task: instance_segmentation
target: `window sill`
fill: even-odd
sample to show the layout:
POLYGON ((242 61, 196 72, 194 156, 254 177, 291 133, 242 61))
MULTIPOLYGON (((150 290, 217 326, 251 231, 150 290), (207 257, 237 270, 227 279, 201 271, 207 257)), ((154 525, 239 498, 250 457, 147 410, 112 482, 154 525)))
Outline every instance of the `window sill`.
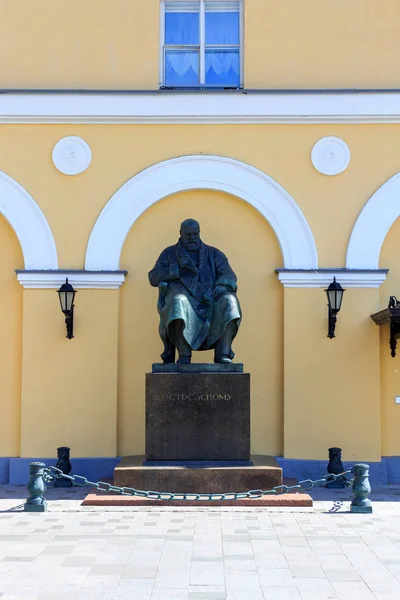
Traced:
POLYGON ((236 92, 237 91, 241 92, 245 88, 241 87, 231 86, 221 86, 217 87, 213 86, 202 86, 182 87, 178 87, 160 86, 160 91, 168 91, 168 92, 172 91, 187 92, 215 92, 232 91, 236 92))

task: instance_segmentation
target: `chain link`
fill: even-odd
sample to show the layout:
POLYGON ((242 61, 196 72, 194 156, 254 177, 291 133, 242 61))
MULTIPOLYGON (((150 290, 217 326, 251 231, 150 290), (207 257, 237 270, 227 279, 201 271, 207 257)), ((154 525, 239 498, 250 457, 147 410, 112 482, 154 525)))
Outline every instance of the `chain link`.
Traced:
POLYGON ((200 501, 220 501, 228 500, 232 501, 244 499, 257 499, 267 495, 280 495, 299 490, 309 490, 316 486, 323 485, 334 482, 338 479, 344 480, 346 486, 351 486, 353 481, 346 478, 345 476, 353 472, 353 468, 338 474, 329 474, 318 480, 303 480, 292 486, 282 485, 276 486, 269 490, 250 490, 246 492, 206 493, 176 493, 153 491, 145 491, 127 487, 119 487, 103 481, 95 482, 90 481, 85 477, 77 475, 73 476, 64 474, 61 470, 56 467, 51 466, 44 469, 44 478, 46 482, 50 482, 56 479, 66 479, 72 482, 73 485, 81 487, 90 486, 104 492, 110 492, 122 495, 135 496, 146 498, 152 500, 177 500, 200 501))

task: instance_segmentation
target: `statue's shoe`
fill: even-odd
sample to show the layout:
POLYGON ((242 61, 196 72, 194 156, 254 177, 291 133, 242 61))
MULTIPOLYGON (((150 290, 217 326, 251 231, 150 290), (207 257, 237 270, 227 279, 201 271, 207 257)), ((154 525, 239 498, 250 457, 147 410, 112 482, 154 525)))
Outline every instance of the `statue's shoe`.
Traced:
POLYGON ((189 356, 180 356, 177 362, 177 364, 190 364, 191 362, 191 357, 189 356))
POLYGON ((228 364, 232 363, 232 360, 228 357, 230 356, 225 355, 221 355, 217 362, 221 364, 228 364))

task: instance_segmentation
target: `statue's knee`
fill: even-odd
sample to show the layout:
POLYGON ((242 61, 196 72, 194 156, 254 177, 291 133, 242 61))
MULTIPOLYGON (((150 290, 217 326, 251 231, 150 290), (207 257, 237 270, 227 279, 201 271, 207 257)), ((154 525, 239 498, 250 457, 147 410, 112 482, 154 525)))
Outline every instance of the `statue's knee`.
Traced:
POLYGON ((226 309, 227 308, 232 305, 236 304, 237 300, 235 295, 229 292, 226 292, 220 297, 219 302, 222 308, 226 309))

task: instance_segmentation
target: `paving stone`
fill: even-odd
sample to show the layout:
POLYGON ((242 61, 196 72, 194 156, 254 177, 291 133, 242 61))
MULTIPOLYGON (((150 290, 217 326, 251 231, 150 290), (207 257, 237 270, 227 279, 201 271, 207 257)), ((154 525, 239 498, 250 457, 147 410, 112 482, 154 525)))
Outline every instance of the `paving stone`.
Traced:
POLYGON ((190 573, 190 586, 201 585, 224 585, 224 571, 222 563, 210 562, 193 563, 192 561, 190 573))
POLYGON ((2 562, 31 562, 35 560, 35 557, 12 556, 11 556, 5 556, 2 560, 2 562))
POLYGON ((326 598, 336 598, 337 596, 335 591, 331 584, 325 579, 315 578, 296 578, 295 581, 297 587, 303 600, 322 600, 326 598))
POLYGON ((100 575, 104 577, 105 576, 112 576, 121 575, 125 567, 125 563, 116 564, 98 563, 93 565, 89 573, 89 577, 94 576, 100 575))
POLYGON ((94 557, 88 556, 70 556, 66 558, 62 564, 62 568, 63 567, 92 566, 95 562, 97 557, 93 556, 94 557))
POLYGON ((42 550, 41 554, 48 554, 52 555, 61 554, 69 554, 73 551, 75 547, 71 545, 59 545, 51 544, 42 550))
POLYGON ((295 582, 292 574, 290 569, 265 569, 263 568, 258 570, 259 579, 261 584, 263 588, 266 587, 268 588, 273 587, 295 587, 295 582))
POLYGON ((159 569, 155 580, 154 589, 188 589, 190 581, 190 568, 170 568, 166 569, 159 569))
POLYGON ((226 596, 225 592, 198 592, 194 591, 196 592, 189 592, 188 596, 188 600, 226 600, 226 596))
POLYGON ((312 565, 298 565, 300 564, 291 565, 289 562, 290 571, 294 578, 326 578, 325 573, 320 566, 316 564, 312 565))
MULTIPOLYGON (((221 556, 210 556, 212 557, 206 556, 193 556, 192 559, 192 563, 197 562, 222 562, 223 560, 222 554, 221 556)), ((226 554, 225 557, 226 559, 226 554)))
POLYGON ((263 586, 262 589, 264 596, 264 600, 301 600, 301 597, 299 593, 295 588, 291 587, 267 587, 263 586))
POLYGON ((332 582, 332 586, 336 592, 337 596, 340 600, 375 600, 376 596, 372 593, 364 582, 332 582))
POLYGON ((155 567, 126 566, 122 573, 122 578, 149 579, 155 579, 157 572, 157 568, 155 567))
POLYGON ((331 581, 344 582, 357 581, 361 581, 361 577, 359 573, 355 569, 349 568, 340 569, 330 568, 325 568, 324 571, 327 578, 331 581))
MULTIPOLYGON (((166 590, 160 590, 154 589, 151 595, 150 600, 188 600, 189 592, 185 589, 178 589, 174 589, 166 590)), ((136 600, 136 596, 135 599, 136 600)))

